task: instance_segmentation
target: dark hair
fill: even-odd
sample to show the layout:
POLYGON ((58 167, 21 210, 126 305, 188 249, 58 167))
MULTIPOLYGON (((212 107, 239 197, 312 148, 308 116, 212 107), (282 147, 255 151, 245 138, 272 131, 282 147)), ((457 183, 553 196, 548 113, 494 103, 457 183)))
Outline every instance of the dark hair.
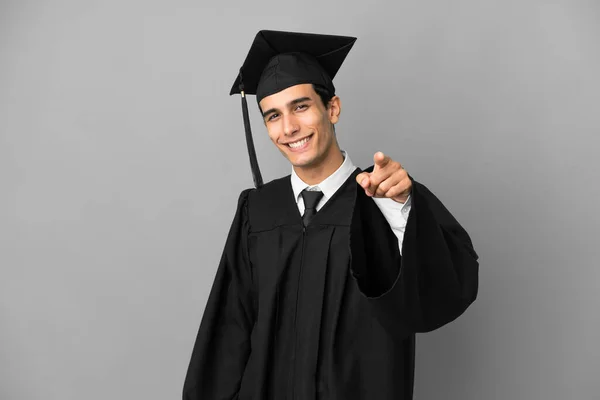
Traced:
POLYGON ((312 84, 314 91, 318 94, 322 101, 322 102, 326 109, 328 108, 330 100, 335 96, 335 93, 330 93, 330 91, 325 87, 321 85, 316 84, 312 84))
MULTIPOLYGON (((329 107, 330 101, 335 95, 335 93, 331 93, 327 88, 321 85, 316 84, 312 84, 314 91, 317 93, 321 100, 325 108, 328 109, 329 107)), ((334 134, 334 136, 336 132, 335 129, 335 125, 332 125, 334 134)))

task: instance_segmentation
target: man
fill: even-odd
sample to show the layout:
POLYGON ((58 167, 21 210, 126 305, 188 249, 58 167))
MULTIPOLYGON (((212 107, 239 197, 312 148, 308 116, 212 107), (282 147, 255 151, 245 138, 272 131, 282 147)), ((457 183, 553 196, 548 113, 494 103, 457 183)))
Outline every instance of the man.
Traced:
POLYGON ((399 163, 377 152, 374 167, 363 172, 353 165, 348 155, 340 150, 334 127, 341 115, 341 101, 335 94, 333 78, 356 38, 261 30, 256 37, 231 93, 241 93, 251 165, 257 188, 243 191, 199 330, 182 394, 185 400, 258 399, 406 400, 412 398, 415 333, 434 330, 458 317, 477 298, 478 260, 469 236, 437 198, 426 187, 411 178, 399 163), (269 137, 292 165, 292 174, 263 185, 253 148, 244 94, 256 94, 269 137))

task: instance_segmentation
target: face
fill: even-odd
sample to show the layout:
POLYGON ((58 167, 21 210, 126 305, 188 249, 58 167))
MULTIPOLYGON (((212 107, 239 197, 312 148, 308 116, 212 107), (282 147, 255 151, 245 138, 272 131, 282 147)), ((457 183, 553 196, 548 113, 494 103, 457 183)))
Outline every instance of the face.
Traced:
POLYGON ((289 88, 260 100, 260 107, 263 112, 263 117, 270 139, 294 167, 310 169, 324 165, 339 149, 334 133, 333 126, 338 121, 342 103, 336 95, 327 109, 311 84, 301 84, 289 88))

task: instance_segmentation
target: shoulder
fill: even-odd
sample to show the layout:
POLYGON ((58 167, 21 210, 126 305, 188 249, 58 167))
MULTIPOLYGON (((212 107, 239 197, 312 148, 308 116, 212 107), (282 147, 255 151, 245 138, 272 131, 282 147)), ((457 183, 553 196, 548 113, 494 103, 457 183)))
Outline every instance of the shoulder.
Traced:
POLYGON ((281 201, 285 196, 289 194, 289 190, 291 190, 290 177, 288 174, 287 176, 270 181, 259 188, 249 190, 248 195, 248 202, 254 207, 269 207, 281 201))
POLYGON ((238 200, 238 209, 243 207, 255 209, 268 209, 274 207, 292 193, 290 181, 290 175, 271 181, 258 188, 252 188, 244 189, 240 194, 238 200))
POLYGON ((245 210, 251 230, 255 232, 272 229, 273 227, 293 222, 292 218, 294 214, 290 213, 293 201, 293 193, 289 175, 282 178, 276 179, 265 184, 259 188, 250 189, 243 192, 240 199, 245 203, 245 210))
POLYGON ((290 175, 271 181, 258 188, 248 188, 241 191, 238 198, 238 207, 251 202, 254 204, 260 203, 265 200, 272 199, 277 196, 281 196, 285 192, 289 185, 290 175))

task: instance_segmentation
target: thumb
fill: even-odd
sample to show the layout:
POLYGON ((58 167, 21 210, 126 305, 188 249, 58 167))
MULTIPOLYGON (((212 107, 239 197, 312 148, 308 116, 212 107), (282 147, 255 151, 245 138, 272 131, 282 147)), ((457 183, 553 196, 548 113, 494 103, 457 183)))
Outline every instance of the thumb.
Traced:
POLYGON ((365 189, 369 187, 370 183, 370 175, 368 172, 364 172, 357 175, 356 178, 357 183, 365 189))

